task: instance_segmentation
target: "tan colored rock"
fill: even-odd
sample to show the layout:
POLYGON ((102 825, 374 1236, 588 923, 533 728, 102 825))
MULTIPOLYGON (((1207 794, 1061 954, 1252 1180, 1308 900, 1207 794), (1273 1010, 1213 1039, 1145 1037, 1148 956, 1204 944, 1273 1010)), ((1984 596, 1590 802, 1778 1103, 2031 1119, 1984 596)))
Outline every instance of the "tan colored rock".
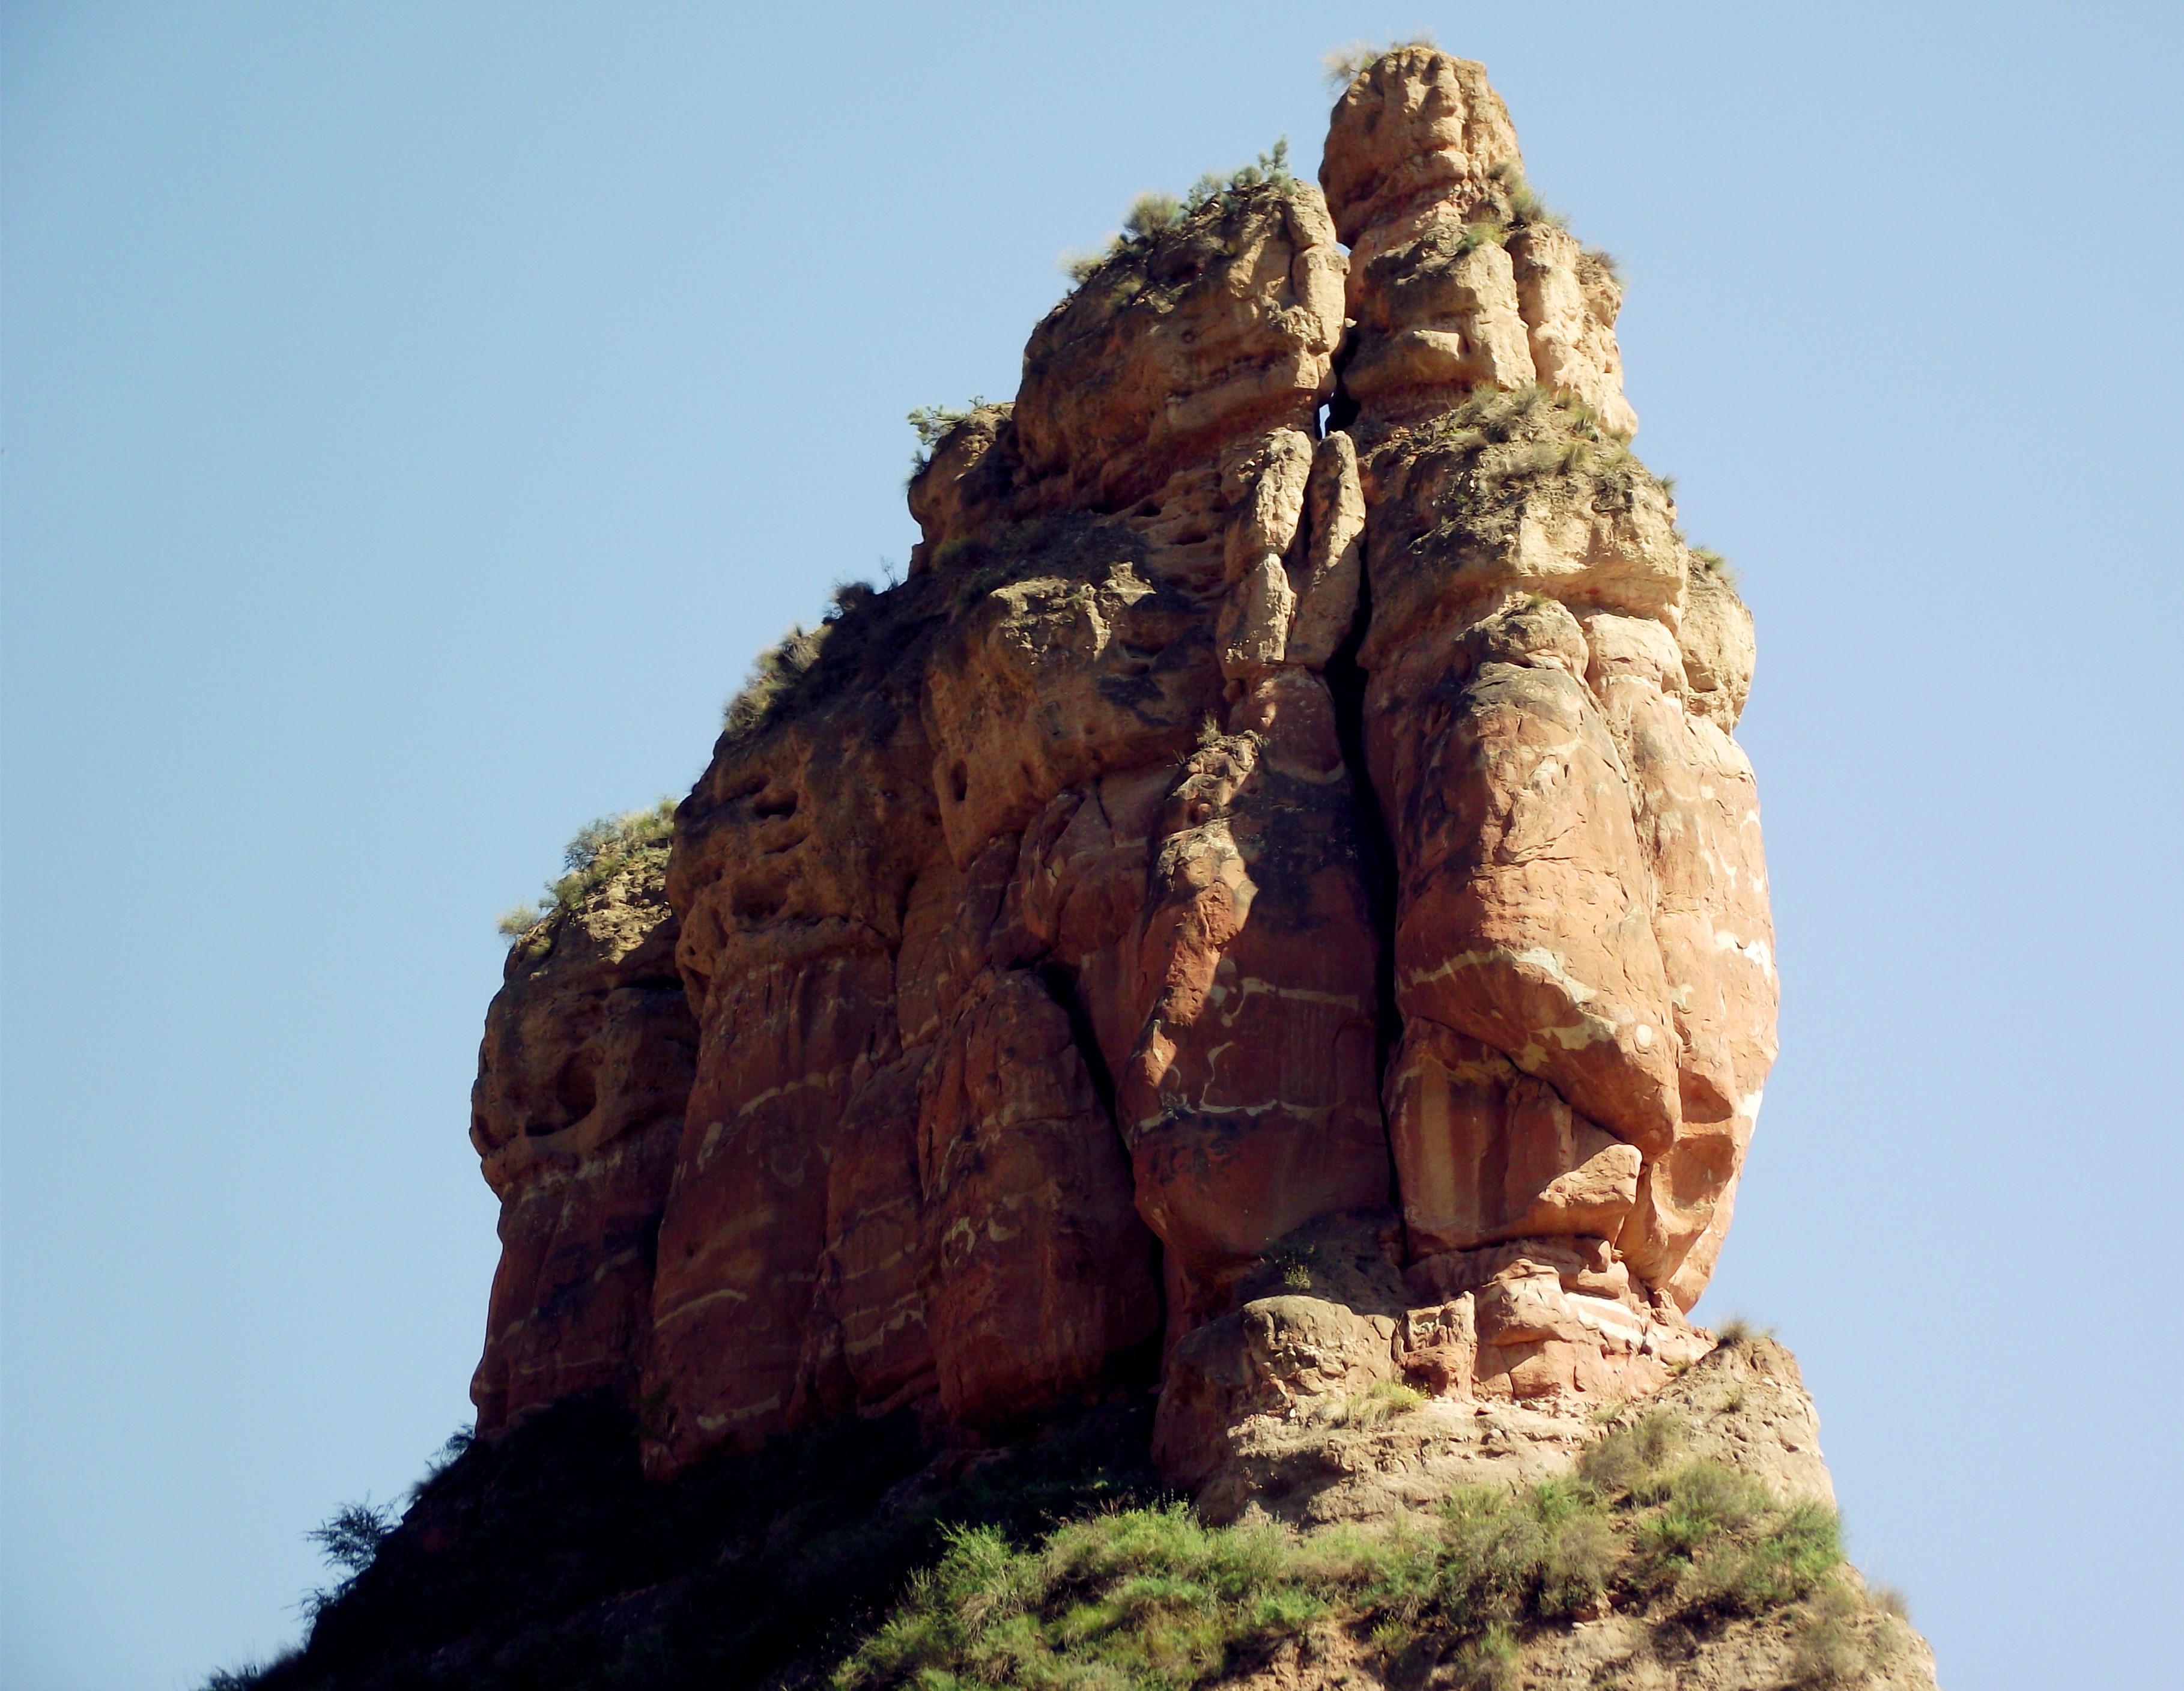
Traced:
POLYGON ((1604 429, 1625 440, 1635 434, 1638 421, 1623 393, 1623 371, 1614 327, 1622 302, 1622 289, 1606 260, 1585 252, 1574 236, 1547 223, 1527 225, 1508 242, 1518 301, 1537 380, 1549 388, 1571 393, 1595 410, 1604 429))
POLYGON ((1669 1284, 1724 1200, 1754 1129, 1763 1080, 1774 1058, 1777 988, 1756 791, 1748 762, 1722 731, 1684 711, 1685 668, 1674 639, 1657 622, 1602 615, 1587 619, 1591 686, 1624 755, 1642 844, 1654 874, 1653 921, 1679 1033, 1681 1124, 1674 1150, 1650 1173, 1638 1225, 1622 1242, 1623 1252, 1650 1281, 1669 1284))
MULTIPOLYGON (((1795 1362, 1765 1340, 1718 1348, 1686 1319, 1720 1252, 1775 1043, 1776 979, 1754 777, 1731 733, 1752 677, 1752 622, 1719 561, 1687 549, 1668 488, 1629 453, 1613 273, 1530 198, 1507 114, 1478 65, 1417 46, 1384 54, 1343 92, 1315 192, 1282 181, 1231 186, 1169 227, 1123 242, 1033 332, 1017 398, 957 419, 910 484, 922 537, 905 584, 844 597, 823 631, 766 666, 678 818, 666 879, 612 879, 517 955, 489 1016, 473 1134, 503 1207, 503 1252, 475 1393, 487 1433, 560 1397, 606 1387, 638 1412, 655 1476, 812 1421, 914 1409, 955 1471, 1073 1406, 1158 1385, 1154 1454, 1209 1520, 1392 1525, 1467 1483, 1522 1484, 1566 1474, 1606 1424, 1656 1411, 1678 1417, 1688 1448, 1802 1498, 1832 1496, 1795 1362)), ((1526 1683, 1777 1687, 1795 1663, 1779 1620, 1662 1630, 1624 1594, 1596 1618, 1519 1638, 1526 1683)), ((1386 1660, 1347 1638, 1290 1641, 1246 1683, 1290 1690, 1379 1677, 1386 1660)), ((1920 1646, 1867 1683, 1930 1687, 1920 1646)))
POLYGON ((1223 466, 1223 492, 1234 504, 1224 548, 1224 578, 1233 586, 1264 562, 1282 563, 1295 543, 1304 513, 1306 489, 1316 450, 1312 438, 1299 428, 1280 428, 1246 447, 1223 466))
POLYGON ((851 1100, 833 1136, 826 1168, 826 1205, 811 1311, 805 1324, 796 1381, 786 1415, 793 1424, 846 1413, 861 1407, 885 1406, 935 1392, 938 1381, 924 1287, 926 1231, 916 1138, 918 1087, 926 1072, 927 1052, 911 1052, 875 1072, 851 1100))
POLYGON ((1212 457, 1223 441, 1258 438, 1276 428, 1307 429, 1332 388, 1331 359, 1342 328, 1344 261, 1320 195, 1306 186, 1268 185, 1216 201, 1149 245, 1131 247, 1104 264, 1041 322, 1029 343, 1012 419, 1026 473, 1052 486, 1051 500, 1116 511, 1156 493, 1179 467, 1212 457))
POLYGON ((1180 1342, 1171 1357, 1154 1438, 1154 1458, 1173 1483, 1192 1488, 1203 1483, 1231 1456, 1228 1430, 1251 1415, 1284 1413, 1293 1401, 1330 1392, 1356 1393, 1395 1376, 1395 1321, 1388 1316, 1362 1314, 1340 1303, 1302 1294, 1261 1298, 1194 1331, 1180 1342))
POLYGON ((999 834, 1020 829, 1059 792, 1113 769, 1167 763, 1189 746, 1222 685, 1208 620, 1185 594, 1156 585, 1128 557, 1123 538, 1095 528, 1058 556, 1050 550, 1021 578, 993 588, 965 610, 927 674, 922 712, 935 756, 931 776, 950 847, 962 862, 999 834))
MULTIPOLYGON (((899 1153, 900 1126, 870 1104, 867 1091, 900 1096, 894 957, 912 883, 941 843, 916 695, 928 606, 944 603, 950 584, 928 578, 902 589, 900 601, 872 605, 828 634, 821 663, 775 718, 746 737, 724 736, 711 767, 679 812, 668 883, 682 918, 677 957, 699 1027, 696 1074, 661 1229, 645 1388, 656 1411, 648 1464, 663 1473, 722 1442, 754 1443, 789 1422, 792 1405, 823 1405, 828 1393, 805 1376, 829 1353, 810 1333, 816 1319, 855 1325, 860 1317, 838 1307, 816 1315, 830 1214, 830 1169, 839 1156, 861 1154, 844 1130, 891 1136, 899 1153)), ((886 1304, 900 1289, 872 1283, 886 1304)))
POLYGON ((1470 1398, 1478 1354, 1476 1300, 1468 1292, 1448 1302, 1407 1310, 1399 1328, 1396 1347, 1398 1363, 1405 1374, 1418 1381, 1426 1391, 1436 1397, 1470 1398))
POLYGON ((1284 649, 1288 663, 1323 670, 1352 634, 1357 622, 1366 514, 1354 443, 1348 433, 1335 430, 1316 447, 1307 485, 1307 540, 1303 565, 1295 584, 1296 605, 1284 649))
POLYGON ((1734 732, 1750 689, 1756 654, 1752 614, 1719 572, 1695 565, 1689 572, 1688 589, 1678 635, 1687 686, 1687 704, 1693 713, 1706 717, 1725 734, 1734 732))
POLYGON ((1538 379, 1510 254, 1495 241, 1481 241, 1453 217, 1429 221, 1413 239, 1381 251, 1351 271, 1350 308, 1354 320, 1341 373, 1345 394, 1377 416, 1425 408, 1446 409, 1478 387, 1517 389, 1538 379))
POLYGON ((1577 1110, 1641 1149, 1667 1148, 1678 1125, 1677 1041, 1657 941, 1649 925, 1652 881, 1638 840, 1620 754, 1582 679, 1582 642, 1574 621, 1552 601, 1498 614, 1479 624, 1456 661, 1471 660, 1467 678, 1418 699, 1376 672, 1368 700, 1368 745, 1402 870, 1396 946, 1396 997, 1407 1019, 1429 1019, 1495 1046, 1521 1069, 1547 1081, 1577 1110))
POLYGON ((1351 83, 1334 114, 1320 176, 1342 239, 1351 246, 1346 306, 1354 325, 1340 360, 1345 396, 1376 421, 1448 406, 1479 387, 1513 389, 1535 381, 1582 400, 1611 436, 1628 440, 1637 421, 1623 394, 1621 360, 1614 332, 1622 290, 1605 256, 1586 252, 1523 193, 1521 162, 1506 112, 1478 64, 1417 46, 1388 53, 1351 83))
POLYGON ((1641 1153, 1572 1111, 1552 1085, 1520 1072, 1496 1049, 1425 1019, 1412 1019, 1389 1073, 1387 1111, 1399 1186, 1412 1253, 1418 1257, 1517 1238, 1585 1235, 1615 1238, 1637 1200, 1641 1153))
MULTIPOLYGON (((1033 333, 1018 395, 956 421, 910 487, 922 536, 906 583, 861 595, 763 675, 679 816, 667 885, 695 1046, 682 1119, 558 1162, 511 1198, 487 1397, 508 1404, 526 1308, 593 1309, 535 1372, 546 1394, 613 1365, 644 1404, 655 1474, 811 1420, 919 1403, 931 1422, 984 1435, 1165 1367, 1178 1471, 1220 1465, 1221 1418, 1254 1395, 1317 1402, 1344 1379, 1408 1377, 1479 1402, 1607 1402, 1652 1389, 1701 1343, 1683 1318, 1719 1253, 1774 1043, 1772 939, 1750 768, 1728 735, 1750 679, 1749 622, 1722 575, 1686 550, 1668 491, 1627 452, 1613 276, 1523 193, 1513 131, 1477 65, 1406 47, 1355 80, 1335 112, 1319 195, 1287 182, 1240 186, 1115 250, 1033 333), (654 1267, 612 1243, 658 1224, 654 1267), (1360 1214, 1364 1247, 1328 1242, 1360 1214)), ((551 1098, 510 1099, 488 1151, 509 1165, 570 1129, 551 1098)), ((524 1064, 543 1074, 593 1037, 575 1019, 541 1030, 524 1064)))
POLYGON ((649 1334, 655 1243, 690 1083, 696 1030, 672 963, 677 929, 660 879, 665 852, 649 851, 511 947, 504 985, 490 1006, 473 1097, 471 1135, 488 1182, 501 1202, 501 1255, 488 1308, 485 1349, 471 1387, 481 1432, 490 1434, 558 1398, 605 1387, 632 1396, 649 1334))
POLYGON ((1017 490, 1018 471, 1011 405, 1004 404, 977 406, 944 435, 911 478, 908 491, 911 515, 920 524, 922 539, 909 563, 911 575, 944 566, 944 550, 969 539, 1006 511, 1017 490))
POLYGON ((1495 167, 1519 159, 1517 137, 1506 108, 1488 83, 1485 66, 1424 47, 1407 47, 1385 53, 1348 86, 1334 109, 1319 176, 1339 240, 1356 248, 1363 232, 1422 203, 1447 203, 1464 212, 1490 197, 1495 167))

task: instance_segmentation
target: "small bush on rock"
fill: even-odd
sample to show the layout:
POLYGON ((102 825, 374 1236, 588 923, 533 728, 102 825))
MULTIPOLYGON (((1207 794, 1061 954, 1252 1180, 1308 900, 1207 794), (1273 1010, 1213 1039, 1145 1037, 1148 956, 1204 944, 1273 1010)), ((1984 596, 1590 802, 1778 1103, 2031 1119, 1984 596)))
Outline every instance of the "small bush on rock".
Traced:
POLYGON ((564 849, 564 874, 548 885, 544 896, 533 905, 517 904, 497 919, 496 929, 514 946, 536 945, 542 927, 554 917, 574 910, 615 875, 648 859, 656 860, 653 867, 663 868, 677 806, 674 800, 664 797, 650 807, 596 819, 578 830, 564 849))

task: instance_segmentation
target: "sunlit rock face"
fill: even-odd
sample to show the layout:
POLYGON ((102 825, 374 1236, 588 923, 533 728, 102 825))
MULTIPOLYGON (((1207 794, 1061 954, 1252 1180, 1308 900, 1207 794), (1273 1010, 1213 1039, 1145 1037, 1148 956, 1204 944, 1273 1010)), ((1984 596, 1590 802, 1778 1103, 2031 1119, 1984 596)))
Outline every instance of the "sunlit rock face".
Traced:
POLYGON ((1242 182, 1113 251, 1033 332, 1015 401, 972 410, 938 440, 909 491, 923 535, 904 584, 845 600, 816 648, 744 708, 677 815, 664 898, 638 963, 567 961, 547 986, 510 982, 489 1031, 480 1145, 507 1208, 480 1410, 493 1426, 555 1393, 608 1384, 638 1407, 654 1472, 813 1420, 922 1404, 937 1424, 994 1435, 1068 1404, 1165 1381, 1162 1458, 1180 1480, 1214 1471, 1229 1423, 1328 1384, 1406 1378, 1441 1395, 1582 1399, 1645 1392, 1704 1348, 1685 1321, 1718 1253, 1773 1049, 1776 985, 1752 773, 1731 735, 1751 681, 1752 623, 1725 576, 1686 547, 1668 489, 1634 458, 1614 325, 1621 284, 1530 196, 1509 117, 1478 65, 1417 47, 1383 55, 1337 103, 1319 180, 1242 182), (617 1040, 645 1052, 640 1127, 578 1131, 551 1084, 508 1081, 617 1040), (550 1192, 505 1146, 577 1134, 550 1192), (655 993, 670 955, 682 991, 625 1037, 636 979, 655 993))
POLYGON ((664 853, 642 855, 512 946, 503 987, 490 1006, 473 1098, 471 1137, 488 1182, 501 1203, 502 1256, 491 1292, 485 1351, 471 1385, 481 1432, 491 1433, 560 1398, 598 1388, 633 1392, 649 1342, 655 1243, 692 1080, 697 1030, 674 963, 676 925, 660 873, 664 853))

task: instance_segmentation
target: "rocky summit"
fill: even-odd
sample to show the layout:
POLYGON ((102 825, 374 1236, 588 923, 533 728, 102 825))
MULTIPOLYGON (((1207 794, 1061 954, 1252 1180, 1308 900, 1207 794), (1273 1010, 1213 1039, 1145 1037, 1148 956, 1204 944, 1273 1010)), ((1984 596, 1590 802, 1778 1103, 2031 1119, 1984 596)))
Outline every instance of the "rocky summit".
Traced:
MULTIPOLYGON (((899 586, 843 592, 827 623, 766 656, 671 827, 600 844, 549 916, 518 933, 487 1024, 471 1133, 503 1209, 472 1448, 389 1540, 418 1570, 476 1541, 512 1454, 582 1415, 627 1427, 629 1497, 688 1499, 730 1472, 742 1496, 814 1448, 898 1450, 855 1514, 944 1523, 931 1548, 972 1542, 948 1510, 968 1475, 1104 1427, 1097 1471, 1141 1473, 1106 1500, 1190 1497, 1196 1533, 1456 1534, 1452 1523, 1583 1492, 1607 1560, 1580 1603, 1540 1573, 1503 1610, 1388 1606, 1371 1582, 1311 1585, 1320 1620, 1238 1632, 1147 1679, 983 1664, 974 1638, 922 1658, 855 1642, 912 1582, 842 1600, 796 1648, 710 1659, 709 1683, 1120 1684, 1930 1684, 1930 1658, 1826 1548, 1761 1595, 1721 1569, 1832 1510, 1812 1408, 1786 1351, 1690 1323, 1725 1236, 1775 1044, 1777 983, 1754 773, 1733 735, 1753 673, 1753 623, 1720 559, 1687 544, 1669 486, 1636 459, 1615 330, 1623 283, 1529 189, 1510 118, 1479 64, 1414 46, 1361 63, 1334 106, 1316 188, 1273 160, 1148 208, 1032 332, 1015 400, 936 417, 908 499, 923 536, 899 586)), ((551 1622, 566 1638, 687 1637, 696 1569, 783 1543, 784 1510, 678 1563, 611 1577, 551 1622)), ((514 1633, 448 1624, 430 1672, 486 1683, 514 1633)), ((395 1588, 376 1565, 320 1617, 334 1631, 395 1588)))

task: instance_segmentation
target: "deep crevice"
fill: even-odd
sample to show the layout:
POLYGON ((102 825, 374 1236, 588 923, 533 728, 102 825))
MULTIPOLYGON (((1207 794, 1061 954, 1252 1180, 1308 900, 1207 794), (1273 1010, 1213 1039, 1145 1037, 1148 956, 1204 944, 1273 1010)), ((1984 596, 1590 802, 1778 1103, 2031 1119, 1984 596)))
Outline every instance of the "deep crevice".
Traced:
MULTIPOLYGON (((1036 973, 1053 1001, 1065 1013, 1075 1045, 1128 1167, 1132 1162, 1129 1142, 1121 1126, 1115 1084, 1094 1024, 1079 991, 1076 970, 1052 958, 1036 965, 1036 973)), ((1110 1363, 1109 1376, 1123 1383, 1149 1387, 1158 1383, 1164 1365, 1169 1323, 1164 1242, 1148 1225, 1145 1232, 1151 1247, 1150 1273, 1157 1313, 1156 1325, 1146 1339, 1110 1363)))
MULTIPOLYGON (((1364 858, 1365 891, 1378 943, 1376 968, 1375 1084, 1386 1132, 1384 1087, 1388 1069, 1403 1029, 1396 1000, 1395 950, 1398 885, 1397 859, 1387 822, 1370 775, 1364 742, 1364 701, 1368 677, 1357 658, 1372 620, 1372 594, 1368 562, 1361 543, 1357 605, 1352 628, 1326 667, 1324 676, 1334 704, 1340 751, 1351 773, 1364 858)), ((1391 1192, 1396 1189, 1391 1135, 1390 1147, 1391 1192)))
POLYGON ((1040 980, 1068 1020, 1073 1041, 1084 1061, 1095 1091, 1111 1125, 1120 1133, 1115 1085, 1093 1023, 1078 991, 1075 971, 1061 962, 1050 960, 1036 966, 1040 980))

